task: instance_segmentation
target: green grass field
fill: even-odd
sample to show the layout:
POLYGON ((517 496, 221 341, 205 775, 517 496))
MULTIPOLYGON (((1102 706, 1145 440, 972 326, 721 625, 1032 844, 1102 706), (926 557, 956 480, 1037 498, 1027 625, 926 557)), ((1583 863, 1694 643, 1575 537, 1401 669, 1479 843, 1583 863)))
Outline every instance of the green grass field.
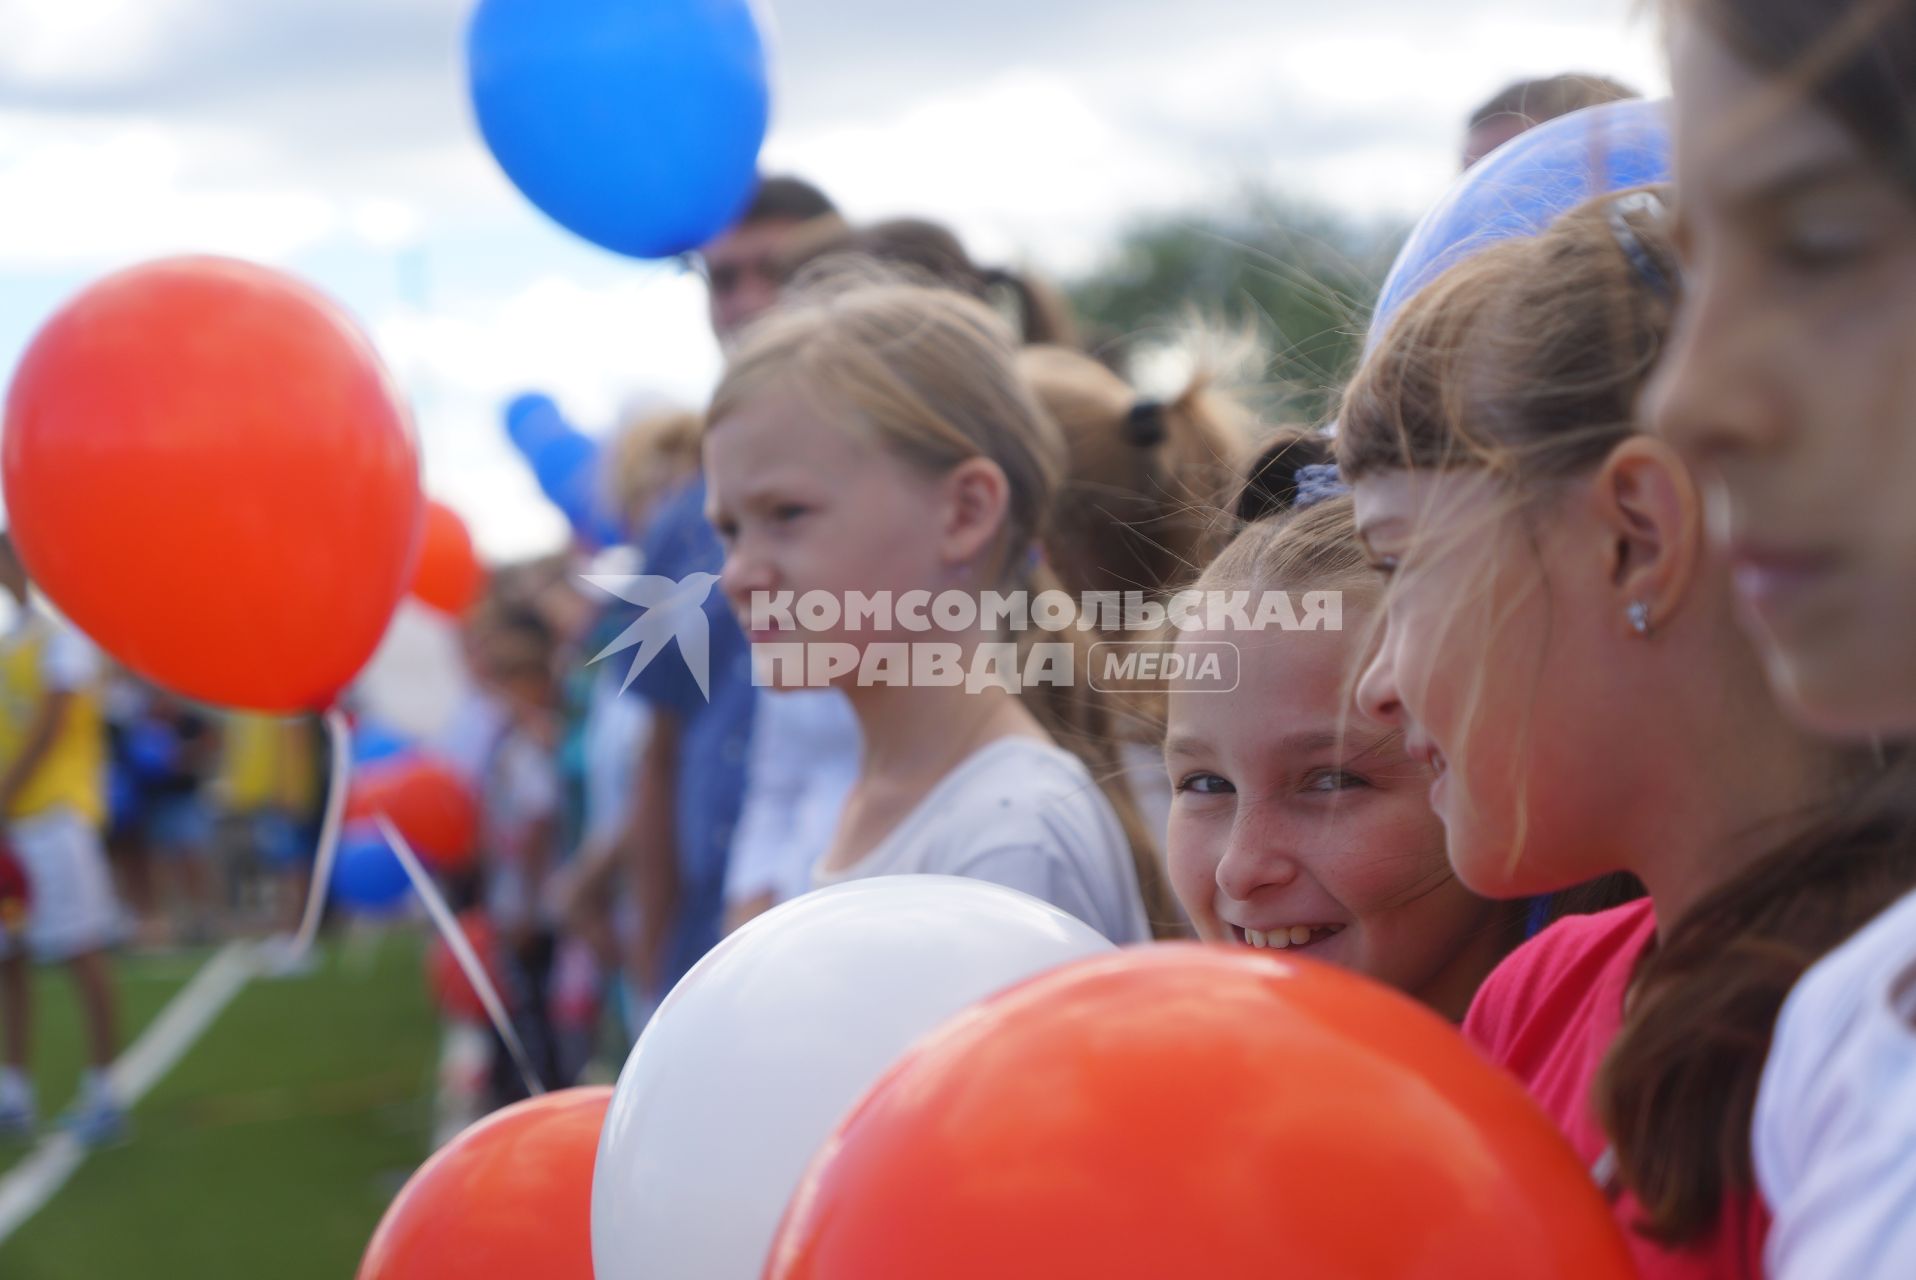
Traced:
MULTIPOLYGON (((93 1154, 55 1198, 0 1247, 0 1275, 12 1280, 197 1280, 209 1277, 339 1280, 350 1276, 381 1212, 428 1147, 438 1027, 422 986, 418 938, 400 934, 328 943, 314 972, 293 979, 255 979, 244 988, 202 1038, 134 1110, 131 1141, 93 1154)), ((54 1114, 72 1094, 80 1057, 73 1001, 60 971, 40 975, 39 1087, 43 1111, 54 1114)), ((191 976, 205 955, 125 958, 120 967, 129 1040, 191 976)), ((0 1150, 0 1165, 12 1165, 23 1150, 0 1150)))

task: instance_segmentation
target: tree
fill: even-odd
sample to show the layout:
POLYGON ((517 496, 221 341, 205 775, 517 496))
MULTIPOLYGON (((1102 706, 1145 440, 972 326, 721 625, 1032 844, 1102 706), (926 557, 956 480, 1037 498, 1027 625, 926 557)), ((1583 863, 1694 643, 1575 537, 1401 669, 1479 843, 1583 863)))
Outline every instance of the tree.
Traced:
POLYGON ((1251 191, 1233 210, 1154 217, 1128 228, 1107 260, 1066 290, 1098 351, 1117 366, 1134 368, 1145 351, 1175 342, 1198 321, 1205 327, 1251 333, 1259 348, 1270 393, 1259 407, 1269 420, 1318 422, 1329 411, 1360 350, 1364 326, 1383 277, 1404 233, 1401 227, 1365 223, 1329 209, 1307 205, 1264 191, 1251 191))

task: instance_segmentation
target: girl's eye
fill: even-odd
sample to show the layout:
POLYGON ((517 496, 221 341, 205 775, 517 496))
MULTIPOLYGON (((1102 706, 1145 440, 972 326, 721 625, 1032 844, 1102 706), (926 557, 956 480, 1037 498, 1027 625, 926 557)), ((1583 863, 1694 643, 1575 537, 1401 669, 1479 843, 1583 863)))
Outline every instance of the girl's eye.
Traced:
POLYGON ((1191 792, 1203 795, 1230 794, 1235 790, 1228 781, 1215 774, 1201 772, 1184 776, 1177 781, 1174 790, 1178 793, 1191 792))
POLYGON ((798 503, 780 503, 772 509, 772 516, 775 521, 786 523, 799 518, 808 513, 808 508, 798 503))
POLYGON ((1304 789, 1311 792, 1328 793, 1361 788, 1369 785, 1367 780, 1356 774, 1347 771, 1326 769, 1317 771, 1307 777, 1304 789))
POLYGON ((1399 559, 1394 556, 1372 556, 1369 562, 1372 569, 1382 577, 1389 578, 1395 574, 1399 565, 1399 559))
POLYGON ((1852 216, 1803 217, 1780 229, 1777 252, 1780 258, 1790 269, 1807 274, 1838 270, 1870 258, 1876 247, 1875 238, 1865 220, 1852 216))

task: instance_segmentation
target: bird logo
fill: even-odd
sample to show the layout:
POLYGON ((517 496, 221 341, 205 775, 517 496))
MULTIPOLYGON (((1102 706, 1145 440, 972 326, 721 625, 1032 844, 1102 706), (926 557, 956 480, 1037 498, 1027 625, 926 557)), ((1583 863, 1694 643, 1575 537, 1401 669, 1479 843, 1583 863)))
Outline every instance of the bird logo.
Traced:
POLYGON ((709 626, 703 607, 719 577, 715 574, 699 572, 680 579, 651 575, 584 575, 584 581, 645 611, 590 661, 595 663, 626 649, 637 648, 620 692, 628 690, 641 672, 660 654, 671 640, 677 639, 680 653, 702 694, 709 700, 709 626))

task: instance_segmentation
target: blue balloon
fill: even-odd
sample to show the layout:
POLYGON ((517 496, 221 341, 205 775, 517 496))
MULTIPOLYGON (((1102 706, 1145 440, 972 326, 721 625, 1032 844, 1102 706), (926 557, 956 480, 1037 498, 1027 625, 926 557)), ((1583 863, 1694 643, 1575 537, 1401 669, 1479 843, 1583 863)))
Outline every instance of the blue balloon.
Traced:
POLYGON ((607 547, 625 541, 626 534, 607 510, 600 474, 601 444, 568 422, 555 402, 543 394, 529 393, 517 397, 505 407, 506 433, 530 465, 543 493, 561 510, 577 535, 592 546, 607 547))
POLYGON ((351 736, 351 759, 355 765, 364 765, 397 757, 412 749, 413 743, 398 730, 374 720, 363 718, 354 725, 351 736))
POLYGON ((1373 345, 1406 300, 1452 265, 1484 247, 1502 240, 1537 234, 1564 213, 1601 194, 1671 180, 1668 103, 1631 100, 1589 108, 1543 124, 1506 143, 1463 174, 1411 234, 1385 282, 1370 325, 1369 345, 1373 345))
POLYGON ((481 0, 467 34, 469 86, 480 129, 496 160, 523 194, 555 221, 597 245, 638 258, 662 258, 696 248, 729 226, 743 210, 757 186, 756 162, 770 113, 765 48, 750 0, 481 0))
POLYGON ((378 914, 389 912, 403 903, 410 889, 410 881, 404 868, 376 828, 355 825, 342 833, 330 879, 330 896, 341 906, 361 913, 378 914))

